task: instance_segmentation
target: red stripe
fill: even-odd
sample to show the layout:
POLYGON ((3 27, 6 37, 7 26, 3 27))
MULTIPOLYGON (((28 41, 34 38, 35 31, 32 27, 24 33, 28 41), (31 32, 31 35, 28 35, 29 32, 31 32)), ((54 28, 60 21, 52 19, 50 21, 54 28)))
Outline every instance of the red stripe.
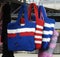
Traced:
POLYGON ((34 36, 34 32, 24 32, 23 34, 23 32, 19 34, 22 36, 34 36))
MULTIPOLYGON (((23 32, 18 34, 21 36, 34 36, 34 32, 23 32)), ((8 37, 12 37, 12 38, 17 36, 15 35, 17 34, 8 34, 8 37)))
POLYGON ((40 36, 42 36, 42 34, 35 33, 35 35, 40 36))
POLYGON ((42 39, 35 38, 36 41, 42 41, 42 39))
POLYGON ((37 28, 36 29, 36 30, 43 31, 43 29, 37 28))
POLYGON ((8 34, 8 37, 12 37, 12 38, 17 36, 15 35, 17 34, 8 34))

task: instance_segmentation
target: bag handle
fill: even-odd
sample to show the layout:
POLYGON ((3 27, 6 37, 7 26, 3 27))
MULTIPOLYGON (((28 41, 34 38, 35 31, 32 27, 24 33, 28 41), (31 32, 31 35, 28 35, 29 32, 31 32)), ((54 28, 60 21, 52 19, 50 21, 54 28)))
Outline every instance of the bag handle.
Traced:
POLYGON ((29 20, 28 22, 28 16, 27 7, 25 3, 23 4, 22 5, 20 9, 18 14, 17 23, 20 24, 20 20, 23 12, 24 10, 24 13, 25 25, 28 24, 29 20))
POLYGON ((37 21, 38 17, 38 8, 35 3, 31 3, 28 9, 28 18, 29 20, 31 15, 32 9, 33 7, 34 9, 35 16, 37 21))
POLYGON ((39 6, 39 10, 38 8, 39 12, 39 16, 41 19, 41 16, 44 20, 47 16, 46 11, 44 7, 43 6, 39 6))

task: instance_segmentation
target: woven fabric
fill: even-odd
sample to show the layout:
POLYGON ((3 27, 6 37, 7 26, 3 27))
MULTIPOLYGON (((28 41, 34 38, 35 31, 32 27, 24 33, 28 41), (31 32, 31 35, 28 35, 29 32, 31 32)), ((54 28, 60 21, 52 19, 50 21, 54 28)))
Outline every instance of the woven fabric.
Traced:
POLYGON ((39 9, 39 17, 44 19, 45 23, 44 24, 43 32, 43 36, 41 37, 43 37, 42 42, 42 49, 44 50, 48 49, 49 44, 52 36, 53 34, 54 27, 55 23, 55 20, 47 17, 45 8, 42 6, 40 6, 39 9))
POLYGON ((28 12, 28 16, 29 20, 30 20, 34 21, 34 19, 36 24, 35 37, 35 47, 36 49, 40 49, 42 45, 42 37, 44 24, 44 20, 43 19, 38 17, 38 6, 37 8, 36 4, 32 3, 29 5, 28 12), (32 12, 32 8, 34 8, 34 14, 35 18, 32 19, 31 17, 33 16, 31 16, 32 12))
POLYGON ((31 22, 28 21, 28 17, 26 4, 23 4, 20 9, 18 16, 17 21, 12 23, 9 23, 7 27, 8 39, 8 49, 14 51, 18 51, 16 50, 20 51, 18 50, 25 51, 31 51, 35 50, 34 36, 35 30, 35 24, 31 22), (20 24, 20 20, 22 15, 22 12, 24 12, 24 16, 25 24, 23 25, 20 24))

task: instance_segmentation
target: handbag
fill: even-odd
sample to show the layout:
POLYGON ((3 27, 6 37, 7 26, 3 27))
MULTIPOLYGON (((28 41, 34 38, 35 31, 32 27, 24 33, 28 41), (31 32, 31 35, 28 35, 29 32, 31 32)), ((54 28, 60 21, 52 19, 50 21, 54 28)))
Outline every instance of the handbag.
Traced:
POLYGON ((41 49, 42 43, 42 37, 44 24, 44 20, 41 18, 39 18, 38 13, 38 8, 35 3, 31 3, 28 8, 28 17, 30 21, 32 20, 32 23, 34 20, 36 24, 35 35, 35 39, 34 37, 35 41, 35 48, 37 49, 41 49), (34 8, 33 12, 34 10, 34 14, 35 18, 32 19, 33 18, 30 18, 34 15, 31 16, 32 10, 34 8))
POLYGON ((46 12, 45 8, 43 6, 39 6, 39 17, 43 18, 45 22, 44 24, 43 33, 42 39, 43 37, 42 42, 42 50, 44 50, 48 49, 51 38, 53 34, 54 27, 55 23, 55 20, 51 18, 48 18, 46 12))
POLYGON ((8 24, 7 29, 8 43, 8 50, 13 51, 31 51, 35 50, 34 36, 35 30, 35 26, 37 26, 33 23, 28 21, 28 17, 26 4, 24 3, 21 7, 19 11, 18 17, 16 21, 16 22, 11 23, 11 22, 8 24), (23 27, 20 23, 20 21, 22 14, 22 12, 24 12, 24 17, 25 25, 23 27))

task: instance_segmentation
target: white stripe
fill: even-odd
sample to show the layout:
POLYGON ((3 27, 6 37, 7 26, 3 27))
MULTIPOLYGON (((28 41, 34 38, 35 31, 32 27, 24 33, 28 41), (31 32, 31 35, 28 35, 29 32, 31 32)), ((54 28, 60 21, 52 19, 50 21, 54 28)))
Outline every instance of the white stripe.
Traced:
POLYGON ((44 29, 43 28, 43 26, 37 25, 36 24, 36 28, 44 29))
POLYGON ((35 32, 35 28, 21 28, 23 29, 18 29, 18 32, 35 32))
POLYGON ((53 31, 43 31, 43 34, 49 35, 48 34, 52 35, 53 33, 53 31))
POLYGON ((35 43, 40 44, 43 42, 41 41, 35 41, 35 43))
POLYGON ((43 38, 42 41, 45 42, 50 42, 50 38, 43 38))
POLYGON ((35 35, 35 38, 42 39, 42 36, 39 36, 35 35))
POLYGON ((24 26, 26 24, 21 24, 21 26, 24 26))
POLYGON ((54 24, 50 24, 52 25, 50 26, 54 28, 55 27, 54 24))
POLYGON ((52 22, 51 24, 45 23, 44 26, 46 27, 50 27, 48 28, 53 27, 54 27, 54 24, 52 22))
POLYGON ((35 33, 42 34, 43 34, 43 32, 38 30, 36 30, 35 33))
POLYGON ((9 30, 8 28, 7 33, 17 33, 17 29, 15 29, 9 30))
POLYGON ((26 32, 35 32, 35 28, 22 28, 18 29, 9 29, 8 28, 7 33, 15 33, 26 32))

